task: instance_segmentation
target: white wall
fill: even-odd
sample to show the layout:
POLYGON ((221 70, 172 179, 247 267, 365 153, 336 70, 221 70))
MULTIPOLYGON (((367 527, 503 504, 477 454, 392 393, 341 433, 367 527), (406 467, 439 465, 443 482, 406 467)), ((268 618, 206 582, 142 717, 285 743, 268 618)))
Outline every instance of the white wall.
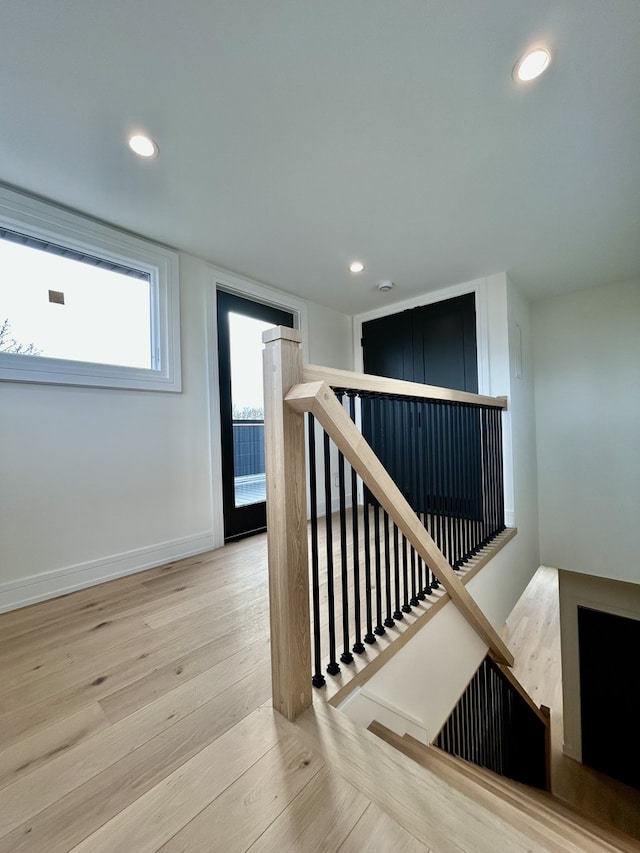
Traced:
MULTIPOLYGON (((509 438, 511 443, 512 491, 511 499, 514 510, 514 524, 519 530, 514 544, 514 553, 511 564, 506 566, 499 582, 502 596, 501 609, 496 614, 497 624, 502 626, 539 565, 539 528, 537 490, 537 451, 535 427, 534 380, 533 354, 531 328, 531 304, 516 286, 507 279, 508 360, 510 377, 509 388, 509 438)), ((504 498, 508 507, 508 495, 504 498)))
POLYGON ((640 281, 602 286, 534 302, 533 319, 541 558, 543 563, 574 571, 640 583, 640 568, 637 546, 640 499, 640 281))
MULTIPOLYGON (((316 303, 309 303, 308 308, 309 327, 313 329, 309 347, 308 360, 312 364, 328 367, 335 367, 349 370, 353 368, 352 318, 316 303)), ((326 513, 326 503, 324 487, 323 429, 316 424, 317 509, 319 517, 326 513)), ((330 453, 331 465, 331 511, 336 512, 339 508, 339 489, 337 485, 338 467, 338 453, 336 447, 331 443, 330 453)), ((346 484, 345 498, 349 507, 351 502, 351 470, 347 463, 345 469, 346 484)), ((310 513, 309 491, 308 490, 307 506, 310 513)))
MULTIPOLYGON (((212 461, 219 439, 209 400, 207 340, 215 345, 215 329, 209 329, 208 301, 216 273, 210 265, 183 254, 180 258, 183 393, 166 393, 0 382, 0 611, 183 556, 207 550, 220 543, 221 512, 219 483, 212 482, 212 461)), ((352 365, 351 319, 331 310, 308 303, 309 350, 315 361, 349 369, 352 365)))
MULTIPOLYGON (((470 592, 496 629, 500 629, 539 565, 533 377, 529 302, 503 273, 488 277, 482 284, 484 290, 482 302, 487 308, 488 365, 479 365, 487 372, 490 395, 509 397, 509 411, 503 417, 505 464, 505 505, 519 533, 467 586, 470 592)), ((384 667, 367 682, 365 695, 355 697, 343 707, 345 712, 366 726, 383 707, 387 725, 401 734, 418 729, 425 731, 429 741, 434 738, 488 650, 450 602, 384 667)))
POLYGON ((352 318, 317 303, 308 302, 308 323, 310 332, 309 351, 309 362, 317 365, 353 370, 352 318))

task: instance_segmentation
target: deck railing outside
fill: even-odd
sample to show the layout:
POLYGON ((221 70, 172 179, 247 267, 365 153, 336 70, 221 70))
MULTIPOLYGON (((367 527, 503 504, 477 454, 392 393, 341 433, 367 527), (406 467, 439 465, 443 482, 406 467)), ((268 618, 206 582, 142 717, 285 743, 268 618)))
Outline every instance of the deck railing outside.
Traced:
POLYGON ((264 450, 264 420, 233 419, 234 484, 235 506, 241 506, 264 501, 266 494, 264 450))

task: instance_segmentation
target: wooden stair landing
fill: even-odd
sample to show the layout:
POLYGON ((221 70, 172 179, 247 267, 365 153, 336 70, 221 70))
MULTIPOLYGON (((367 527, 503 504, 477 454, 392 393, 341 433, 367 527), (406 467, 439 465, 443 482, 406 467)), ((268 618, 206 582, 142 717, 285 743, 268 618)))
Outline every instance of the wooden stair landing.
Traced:
POLYGON ((637 853, 639 847, 637 841, 614 827, 592 817, 547 792, 532 788, 501 776, 457 757, 450 755, 436 747, 424 744, 409 735, 400 736, 374 720, 368 730, 449 786, 542 845, 541 849, 553 851, 581 851, 585 853, 604 851, 623 851, 627 853, 637 853))

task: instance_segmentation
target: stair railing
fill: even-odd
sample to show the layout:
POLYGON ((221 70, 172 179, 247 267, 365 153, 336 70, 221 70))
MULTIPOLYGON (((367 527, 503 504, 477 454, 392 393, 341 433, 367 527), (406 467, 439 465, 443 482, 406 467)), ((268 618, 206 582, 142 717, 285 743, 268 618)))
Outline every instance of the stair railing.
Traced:
POLYGON ((545 790, 550 790, 550 711, 545 705, 538 708, 508 668, 486 656, 434 741, 434 745, 451 754, 519 782, 545 790))
POLYGON ((299 331, 280 327, 264 332, 265 446, 273 688, 274 707, 291 720, 312 704, 311 686, 325 683, 320 661, 321 627, 328 629, 329 674, 339 672, 335 608, 338 597, 342 606, 342 663, 349 664, 366 650, 363 643, 372 643, 441 584, 497 662, 510 666, 514 659, 455 571, 504 530, 504 495, 502 485, 501 414, 507 400, 313 366, 303 367, 299 331), (325 494, 324 552, 328 571, 321 579, 318 533, 318 495, 325 494), (307 414, 310 465, 311 571, 309 565, 306 461, 304 419, 307 414), (335 532, 332 515, 332 445, 337 456, 339 509, 335 532), (316 423, 322 430, 323 477, 316 477, 316 423), (351 481, 350 520, 347 524, 346 484, 351 481), (313 655, 310 630, 309 575, 313 614, 313 655), (321 600, 326 596, 328 615, 322 626, 321 600), (385 458, 386 468, 371 446, 385 458), (334 570, 337 574, 339 590, 336 594, 334 570))

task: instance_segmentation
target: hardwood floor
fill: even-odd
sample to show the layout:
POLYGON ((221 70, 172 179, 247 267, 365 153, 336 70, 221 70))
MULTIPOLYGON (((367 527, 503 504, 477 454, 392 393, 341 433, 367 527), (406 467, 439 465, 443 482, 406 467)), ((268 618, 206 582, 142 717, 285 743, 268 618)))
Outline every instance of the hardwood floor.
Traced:
MULTIPOLYGON (((519 828, 415 769, 413 763, 321 701, 293 726, 271 710, 265 536, 258 536, 210 553, 90 588, 0 617, 0 853, 28 853, 182 851, 297 851, 482 853, 557 850, 537 843, 519 828)), ((514 642, 523 644, 535 618, 546 644, 549 632, 545 618, 527 613, 514 627, 514 642)), ((532 672, 547 646, 540 653, 526 649, 532 672)))
POLYGON ((513 672, 538 705, 544 704, 551 708, 552 748, 552 792, 591 815, 602 819, 640 840, 640 792, 565 756, 562 751, 563 731, 562 675, 561 670, 560 635, 557 569, 541 566, 507 620, 504 637, 516 660, 513 672))
POLYGON ((168 851, 383 850, 429 851, 347 781, 333 773, 317 753, 271 710, 265 536, 259 536, 199 557, 182 561, 0 616, 0 853, 24 851, 168 851))

